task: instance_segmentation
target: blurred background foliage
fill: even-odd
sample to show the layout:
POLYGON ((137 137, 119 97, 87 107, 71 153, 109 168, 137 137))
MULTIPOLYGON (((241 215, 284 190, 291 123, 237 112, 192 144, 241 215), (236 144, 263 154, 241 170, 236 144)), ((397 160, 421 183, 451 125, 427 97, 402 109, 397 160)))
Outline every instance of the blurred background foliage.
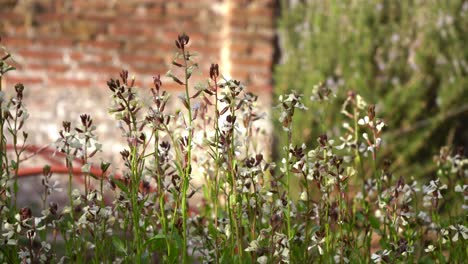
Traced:
MULTIPOLYGON (((442 146, 449 145, 454 147, 465 146, 465 155, 468 148, 468 82, 466 77, 468 70, 468 50, 466 45, 468 36, 468 1, 456 0, 415 0, 395 1, 391 0, 333 1, 312 0, 306 1, 283 0, 281 4, 281 13, 279 21, 280 43, 280 61, 274 71, 276 100, 279 94, 294 90, 304 94, 309 111, 295 114, 293 140, 294 144, 306 143, 309 147, 317 145, 317 137, 325 132, 334 139, 343 129, 344 115, 340 114, 341 106, 350 90, 357 91, 369 104, 376 104, 377 117, 383 118, 388 125, 383 132, 384 145, 381 151, 379 162, 390 158, 394 172, 406 177, 434 176, 435 164, 432 160, 442 146), (312 87, 319 83, 326 85, 337 95, 327 104, 309 101, 312 92, 312 87)), ((286 140, 280 124, 276 119, 275 129, 278 146, 284 146, 286 140)), ((281 157, 281 149, 276 148, 276 156, 281 157)))

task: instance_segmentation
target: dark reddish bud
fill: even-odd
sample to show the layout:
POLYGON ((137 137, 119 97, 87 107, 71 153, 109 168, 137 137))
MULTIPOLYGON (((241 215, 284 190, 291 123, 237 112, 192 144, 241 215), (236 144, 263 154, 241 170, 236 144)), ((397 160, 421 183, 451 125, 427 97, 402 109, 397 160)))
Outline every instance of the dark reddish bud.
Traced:
POLYGON ((30 208, 26 207, 22 208, 21 208, 19 213, 20 215, 20 220, 23 221, 31 218, 32 216, 32 212, 30 208))
POLYGON ((318 141, 321 146, 321 147, 325 147, 327 145, 328 139, 327 135, 325 134, 321 135, 320 135, 318 139, 318 141))
POLYGON ((24 85, 21 83, 19 83, 15 85, 15 90, 17 94, 18 99, 21 100, 23 97, 24 85))
POLYGON ((375 105, 371 105, 370 107, 369 105, 368 112, 368 116, 370 120, 373 120, 375 117, 375 105))
POLYGON ((128 71, 126 70, 122 70, 120 74, 120 76, 122 80, 123 83, 127 85, 128 85, 128 71))
POLYGON ((210 78, 213 80, 217 79, 219 76, 219 69, 218 64, 211 64, 210 71, 210 78))
POLYGON ((71 124, 69 121, 63 121, 63 122, 62 124, 65 132, 70 132, 71 124))
POLYGON ((159 73, 158 75, 153 77, 153 83, 156 90, 159 90, 161 88, 162 84, 159 73))

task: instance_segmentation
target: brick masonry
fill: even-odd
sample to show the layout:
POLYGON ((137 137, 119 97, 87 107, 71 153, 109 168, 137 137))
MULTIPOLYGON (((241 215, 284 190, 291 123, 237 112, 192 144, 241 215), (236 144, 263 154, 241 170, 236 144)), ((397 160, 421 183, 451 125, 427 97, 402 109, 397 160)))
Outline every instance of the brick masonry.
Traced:
MULTIPOLYGON (((272 86, 272 69, 274 50, 276 0, 198 0, 194 1, 182 0, 130 0, 126 1, 100 0, 91 1, 85 0, 0 0, 0 34, 3 43, 14 56, 17 71, 9 73, 3 85, 10 90, 16 82, 22 82, 27 87, 26 100, 31 116, 27 129, 34 131, 33 143, 44 144, 55 140, 62 120, 67 119, 77 123, 79 113, 92 113, 97 122, 101 140, 113 154, 121 150, 121 145, 112 143, 114 139, 109 139, 109 134, 119 135, 114 122, 107 114, 109 103, 106 82, 111 77, 117 77, 120 70, 125 69, 137 77, 138 85, 144 87, 151 85, 153 75, 158 74, 164 75, 168 69, 175 50, 174 40, 180 32, 186 32, 191 38, 191 50, 198 52, 201 72, 197 77, 199 81, 207 77, 210 63, 218 62, 222 73, 244 82, 250 90, 260 95, 263 102, 269 102, 272 86)), ((177 87, 168 80, 164 85, 165 89, 176 92, 177 87)))

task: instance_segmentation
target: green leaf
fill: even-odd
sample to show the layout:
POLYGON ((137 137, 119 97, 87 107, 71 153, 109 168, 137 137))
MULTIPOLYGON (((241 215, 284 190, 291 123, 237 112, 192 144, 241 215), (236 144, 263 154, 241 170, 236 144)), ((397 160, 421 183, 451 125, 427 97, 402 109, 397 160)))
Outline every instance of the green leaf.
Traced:
POLYGON ((173 81, 181 85, 184 85, 184 83, 174 75, 170 72, 169 72, 165 75, 168 77, 172 79, 173 79, 173 81))
MULTIPOLYGON (((162 234, 159 234, 149 239, 144 243, 144 247, 148 246, 150 244, 162 246, 166 246, 164 245, 166 244, 162 243, 162 245, 160 245, 162 241, 163 242, 166 238, 166 235, 162 234)), ((162 247, 158 247, 156 248, 160 248, 162 247)))
POLYGON ((11 166, 13 170, 16 170, 17 168, 17 162, 15 160, 11 160, 11 166))
POLYGON ((113 179, 115 184, 117 185, 117 187, 126 193, 128 193, 128 189, 126 185, 124 183, 117 179, 113 179))
POLYGON ((356 212, 356 218, 358 222, 363 223, 365 222, 365 217, 362 213, 358 212, 356 212))
POLYGON ((118 252, 122 253, 126 256, 127 256, 127 252, 126 248, 124 244, 117 236, 113 236, 112 238, 112 242, 115 248, 118 252))
POLYGON ((372 228, 377 229, 379 229, 381 224, 380 225, 380 221, 375 217, 371 215, 369 217, 369 221, 372 228))

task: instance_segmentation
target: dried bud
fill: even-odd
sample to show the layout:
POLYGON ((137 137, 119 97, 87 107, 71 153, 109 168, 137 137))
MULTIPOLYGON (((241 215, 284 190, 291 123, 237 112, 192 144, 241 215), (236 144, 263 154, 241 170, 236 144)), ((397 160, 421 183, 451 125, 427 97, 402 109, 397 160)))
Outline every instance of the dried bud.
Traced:
POLYGON ((257 154, 255 158, 256 158, 256 163, 259 164, 260 164, 260 163, 263 159, 263 155, 261 154, 257 154))
POLYGON ((219 76, 219 69, 218 64, 211 64, 210 71, 210 77, 212 80, 216 80, 219 76))
POLYGON ((21 208, 19 213, 20 215, 20 220, 23 221, 31 218, 32 217, 32 213, 31 209, 27 207, 22 207, 24 208, 21 208))
POLYGON ((21 83, 19 83, 15 85, 15 90, 17 94, 18 99, 20 99, 20 101, 23 97, 24 85, 21 83))
POLYGON ((126 85, 128 85, 128 71, 126 70, 122 70, 120 74, 120 76, 122 80, 122 82, 126 85))
POLYGON ((374 120, 375 116, 375 105, 370 105, 368 108, 368 116, 370 120, 374 120))
POLYGON ((85 114, 81 114, 83 115, 80 115, 81 122, 83 126, 89 128, 92 124, 93 121, 92 120, 90 116, 91 115, 85 114))
POLYGON ((112 190, 115 190, 117 186, 114 179, 109 179, 109 183, 112 190))
POLYGON ((328 139, 327 135, 325 134, 321 135, 320 135, 318 139, 318 141, 321 146, 321 147, 325 147, 327 145, 328 139))
POLYGON ((71 124, 69 121, 63 121, 62 125, 64 129, 65 132, 70 132, 71 124))
POLYGON ((153 79, 154 87, 155 87, 157 91, 159 91, 162 85, 161 78, 160 80, 160 76, 158 73, 158 75, 153 77, 153 79))
POLYGON ((184 33, 183 34, 178 36, 178 38, 175 43, 176 43, 177 48, 181 49, 185 49, 183 48, 188 44, 189 40, 189 36, 184 33))
POLYGON ((49 211, 52 215, 56 215, 58 208, 58 204, 54 202, 50 202, 52 203, 49 203, 49 211))
POLYGON ((26 234, 26 235, 29 240, 33 240, 34 239, 36 234, 35 230, 28 230, 26 234))
POLYGON ((124 150, 120 152, 121 155, 123 160, 126 161, 127 161, 130 155, 129 151, 128 150, 124 150))
POLYGON ((120 85, 118 82, 117 80, 117 82, 113 79, 109 79, 111 80, 107 81, 107 84, 110 90, 114 92, 117 90, 120 85))
POLYGON ((150 192, 150 183, 147 181, 143 180, 142 183, 142 192, 146 194, 150 192))

